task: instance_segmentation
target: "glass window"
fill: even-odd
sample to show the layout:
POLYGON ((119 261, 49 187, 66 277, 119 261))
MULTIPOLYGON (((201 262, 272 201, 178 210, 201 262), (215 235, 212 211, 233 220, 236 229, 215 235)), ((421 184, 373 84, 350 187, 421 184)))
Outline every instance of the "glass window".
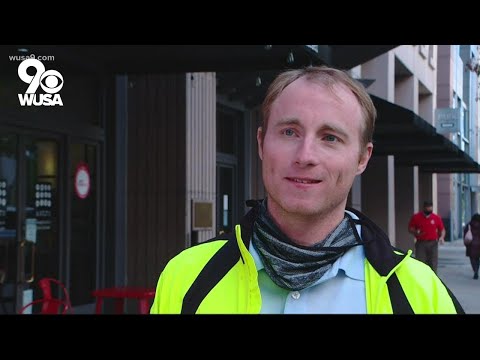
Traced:
POLYGON ((25 239, 35 243, 35 253, 26 251, 25 265, 26 279, 31 278, 35 274, 34 281, 44 277, 51 277, 59 279, 59 250, 60 252, 58 220, 58 144, 55 140, 25 137, 25 153, 26 175, 25 182, 26 188, 25 219, 25 239), (30 232, 27 237, 26 229, 30 226, 30 232))
POLYGON ((217 152, 235 155, 237 153, 238 143, 238 139, 240 135, 237 131, 239 122, 240 124, 243 117, 243 113, 237 110, 229 108, 217 103, 217 152))

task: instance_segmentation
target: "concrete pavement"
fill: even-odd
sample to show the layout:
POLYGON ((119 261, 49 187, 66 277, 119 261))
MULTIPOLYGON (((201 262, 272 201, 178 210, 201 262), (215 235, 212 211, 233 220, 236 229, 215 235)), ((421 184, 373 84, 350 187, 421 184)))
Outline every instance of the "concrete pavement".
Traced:
POLYGON ((465 310, 466 314, 480 314, 480 280, 474 280, 469 258, 465 256, 465 248, 463 244, 463 240, 459 239, 451 242, 448 242, 443 245, 439 246, 439 253, 438 274, 444 283, 449 287, 465 310))

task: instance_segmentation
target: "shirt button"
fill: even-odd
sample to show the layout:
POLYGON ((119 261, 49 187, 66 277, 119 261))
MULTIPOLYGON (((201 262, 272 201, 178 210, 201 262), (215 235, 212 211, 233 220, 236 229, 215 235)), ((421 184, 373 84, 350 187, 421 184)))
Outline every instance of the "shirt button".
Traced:
POLYGON ((295 300, 298 300, 300 297, 300 293, 297 291, 295 291, 291 293, 291 297, 295 300))

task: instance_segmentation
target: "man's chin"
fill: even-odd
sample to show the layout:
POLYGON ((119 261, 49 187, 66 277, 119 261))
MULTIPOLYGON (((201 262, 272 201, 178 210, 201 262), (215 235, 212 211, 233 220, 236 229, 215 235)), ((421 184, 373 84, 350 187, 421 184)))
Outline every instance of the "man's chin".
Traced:
POLYGON ((302 201, 298 201, 294 203, 293 202, 286 204, 285 203, 284 210, 288 213, 289 213, 293 215, 302 216, 308 217, 317 215, 321 212, 321 208, 318 207, 318 204, 312 204, 311 201, 306 202, 308 201, 300 202, 302 201))

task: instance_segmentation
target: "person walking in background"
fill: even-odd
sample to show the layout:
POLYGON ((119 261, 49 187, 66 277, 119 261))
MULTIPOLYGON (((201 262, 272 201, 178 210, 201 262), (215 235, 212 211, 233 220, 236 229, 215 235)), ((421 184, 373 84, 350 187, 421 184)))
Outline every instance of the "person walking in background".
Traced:
POLYGON ((409 232, 414 235, 416 240, 415 245, 415 257, 430 266, 434 272, 437 272, 438 258, 438 243, 443 244, 445 237, 445 228, 442 219, 437 214, 433 213, 433 203, 430 201, 425 201, 423 207, 423 211, 417 213, 412 216, 409 222, 409 232))
POLYGON ((470 221, 465 227, 463 231, 463 237, 467 233, 469 226, 473 237, 472 241, 466 246, 466 256, 470 258, 472 269, 474 273, 473 279, 478 279, 478 274, 480 263, 480 214, 476 213, 472 217, 470 221))

